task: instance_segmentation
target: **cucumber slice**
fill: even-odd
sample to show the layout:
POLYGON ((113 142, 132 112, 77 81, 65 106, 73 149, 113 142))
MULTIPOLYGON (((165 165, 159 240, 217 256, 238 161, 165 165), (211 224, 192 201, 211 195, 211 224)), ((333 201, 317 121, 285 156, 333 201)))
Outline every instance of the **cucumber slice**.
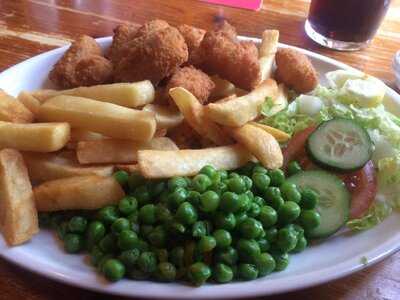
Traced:
POLYGON ((308 187, 316 191, 319 195, 320 200, 315 209, 321 214, 321 222, 319 226, 308 233, 308 237, 313 238, 320 238, 327 237, 335 233, 342 226, 347 222, 349 216, 351 196, 344 183, 336 176, 325 171, 317 170, 319 171, 306 171, 298 173, 288 178, 287 181, 296 184, 301 189, 308 187))
POLYGON ((306 148, 311 158, 319 165, 343 171, 351 171, 363 167, 371 158, 373 151, 372 143, 366 130, 353 121, 341 118, 336 118, 323 123, 308 137, 306 148))

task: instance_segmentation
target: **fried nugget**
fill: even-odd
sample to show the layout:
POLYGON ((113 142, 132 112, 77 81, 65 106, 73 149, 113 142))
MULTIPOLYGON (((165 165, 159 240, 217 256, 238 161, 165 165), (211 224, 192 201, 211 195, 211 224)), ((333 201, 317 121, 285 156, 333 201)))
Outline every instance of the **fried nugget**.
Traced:
POLYGON ((181 149, 198 149, 202 148, 201 136, 185 121, 184 120, 181 124, 169 130, 167 136, 173 140, 180 150, 181 149))
POLYGON ((188 60, 188 49, 184 39, 177 29, 171 26, 159 28, 159 22, 157 26, 153 26, 145 25, 139 29, 135 38, 128 42, 124 49, 122 58, 114 66, 114 80, 117 82, 132 82, 144 80, 151 80, 153 84, 157 85, 161 80, 173 74, 176 69, 188 60))
POLYGON ((311 91, 317 86, 318 82, 318 75, 310 60, 303 54, 296 50, 288 48, 282 48, 277 51, 275 58, 277 67, 275 75, 277 80, 283 82, 287 86, 294 89, 297 93, 306 93, 311 91))
POLYGON ((138 31, 140 27, 140 25, 130 24, 121 24, 116 27, 113 31, 114 32, 113 39, 112 43, 108 52, 107 56, 113 63, 119 60, 121 55, 121 51, 129 40, 131 40, 135 36, 138 31))
POLYGON ((201 68, 209 74, 216 74, 243 89, 248 90, 254 89, 261 82, 261 75, 258 57, 258 51, 256 45, 252 42, 241 42, 237 40, 234 30, 230 25, 224 23, 222 29, 218 30, 210 31, 206 33, 200 47, 200 51, 202 59, 202 63, 201 68))
POLYGON ((199 51, 200 44, 203 39, 206 32, 205 30, 195 27, 184 24, 177 27, 177 28, 184 38, 188 48, 189 55, 188 64, 193 65, 199 65, 201 62, 201 57, 199 51))
MULTIPOLYGON (((208 75, 192 66, 188 66, 182 68, 175 72, 168 83, 166 88, 166 92, 175 87, 183 87, 194 95, 202 104, 206 104, 211 92, 215 87, 214 83, 208 75)), ((176 104, 172 101, 170 103, 176 104)))
POLYGON ((145 36, 160 30, 170 27, 170 26, 166 21, 158 19, 156 19, 146 23, 139 27, 135 35, 133 36, 136 37, 145 36))
POLYGON ((111 76, 111 64, 106 58, 102 57, 101 48, 94 39, 86 35, 82 35, 74 42, 55 65, 49 75, 49 78, 57 87, 67 89, 82 86, 88 86, 97 84, 101 84, 108 81, 111 76), (82 71, 83 68, 89 68, 89 70, 82 71))

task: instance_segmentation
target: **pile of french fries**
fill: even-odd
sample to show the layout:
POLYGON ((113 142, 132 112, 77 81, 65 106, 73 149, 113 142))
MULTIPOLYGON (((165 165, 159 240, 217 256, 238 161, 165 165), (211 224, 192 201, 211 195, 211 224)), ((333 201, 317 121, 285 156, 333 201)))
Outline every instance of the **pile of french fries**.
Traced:
POLYGON ((112 176, 115 169, 121 169, 130 172, 140 172, 145 178, 164 178, 195 175, 204 165, 212 165, 219 169, 230 170, 238 168, 252 160, 257 160, 267 168, 279 168, 283 162, 282 153, 278 142, 288 141, 289 136, 279 130, 254 122, 259 117, 261 106, 267 97, 273 98, 286 97, 285 90, 270 78, 278 40, 278 31, 266 31, 263 35, 263 40, 260 50, 260 61, 264 80, 255 90, 248 92, 238 89, 232 84, 218 77, 213 78, 216 84, 212 97, 221 99, 204 106, 188 91, 180 87, 170 89, 169 95, 179 109, 153 104, 156 94, 150 81, 111 84, 57 91, 51 90, 41 90, 30 92, 21 92, 16 99, 0 91, 0 224, 5 239, 11 246, 27 242, 39 230, 37 212, 47 212, 74 209, 95 209, 118 202, 124 195, 124 191, 112 176), (185 120, 200 136, 208 140, 213 147, 201 149, 179 149, 172 139, 165 136, 170 129, 180 125, 185 120))

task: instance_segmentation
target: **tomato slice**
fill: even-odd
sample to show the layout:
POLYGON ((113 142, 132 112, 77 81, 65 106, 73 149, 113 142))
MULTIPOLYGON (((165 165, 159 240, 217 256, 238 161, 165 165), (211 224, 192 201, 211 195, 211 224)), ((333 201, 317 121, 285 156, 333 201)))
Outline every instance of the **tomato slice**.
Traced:
MULTIPOLYGON (((372 162, 370 160, 362 169, 349 173, 336 173, 336 175, 342 179, 346 185, 352 196, 350 212, 350 218, 352 219, 361 217, 366 213, 376 197, 377 189, 377 184, 376 173, 372 162)), ((290 161, 297 160, 304 170, 316 169, 318 168, 307 155, 305 147, 308 136, 317 128, 312 126, 294 135, 288 143, 287 147, 283 150, 284 160, 284 170, 290 161)))

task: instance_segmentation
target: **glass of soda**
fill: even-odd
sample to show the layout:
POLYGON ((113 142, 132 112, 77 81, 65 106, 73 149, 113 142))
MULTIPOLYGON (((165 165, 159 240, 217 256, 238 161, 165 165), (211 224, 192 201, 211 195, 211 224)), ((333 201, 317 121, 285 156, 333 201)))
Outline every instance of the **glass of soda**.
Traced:
POLYGON ((358 50, 368 45, 376 33, 389 7, 391 0, 312 0, 309 11, 309 15, 305 25, 305 31, 309 37, 320 45, 333 49, 347 51, 358 50))

